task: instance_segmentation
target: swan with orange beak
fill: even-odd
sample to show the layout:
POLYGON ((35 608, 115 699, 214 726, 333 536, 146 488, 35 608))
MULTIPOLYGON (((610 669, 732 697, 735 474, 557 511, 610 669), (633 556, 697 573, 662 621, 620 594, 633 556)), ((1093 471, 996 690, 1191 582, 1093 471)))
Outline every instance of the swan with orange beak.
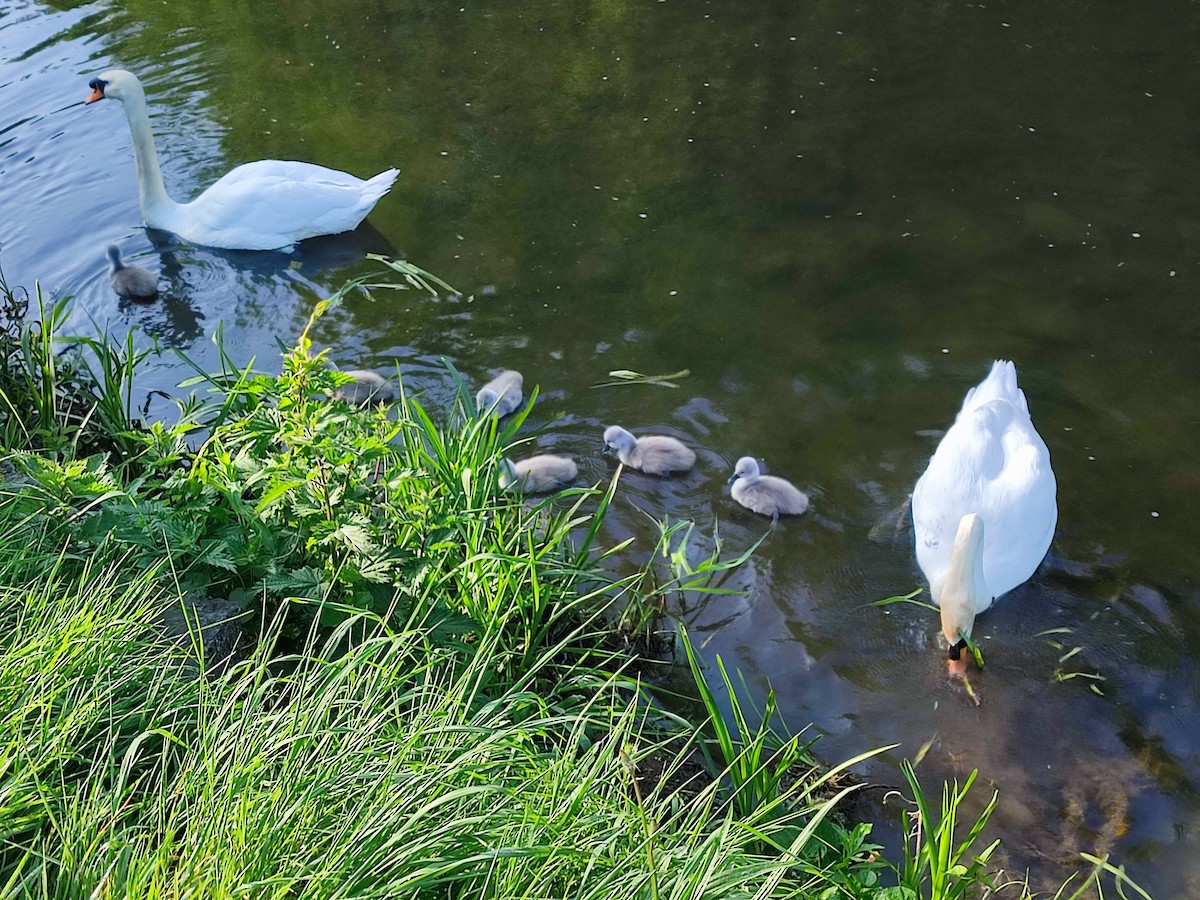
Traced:
POLYGON ((1024 392, 1017 386, 1015 365, 1009 361, 997 360, 986 379, 968 392, 954 423, 943 438, 913 490, 912 507, 917 560, 928 581, 933 600, 940 608, 943 633, 949 644, 949 667, 952 674, 965 675, 967 660, 962 652, 972 632, 975 617, 990 607, 994 600, 1028 580, 1048 552, 1057 522, 1056 483, 1047 447, 1031 421, 1024 392))
POLYGON ((155 146, 144 90, 137 77, 125 70, 112 69, 89 81, 92 92, 84 102, 90 105, 106 98, 118 101, 124 110, 132 138, 142 216, 149 227, 172 232, 192 243, 222 249, 290 251, 298 241, 317 236, 342 233, 357 227, 391 186, 399 173, 394 167, 365 180, 331 168, 298 161, 264 160, 238 165, 190 202, 176 203, 166 191, 155 146))

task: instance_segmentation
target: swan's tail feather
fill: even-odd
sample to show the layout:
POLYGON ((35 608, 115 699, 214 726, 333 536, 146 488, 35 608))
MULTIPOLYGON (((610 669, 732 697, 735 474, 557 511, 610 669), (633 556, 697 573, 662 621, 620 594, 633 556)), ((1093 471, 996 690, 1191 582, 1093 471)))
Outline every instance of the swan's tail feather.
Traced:
POLYGON ((379 200, 388 192, 399 174, 399 170, 395 168, 390 168, 362 182, 359 191, 359 198, 352 211, 352 218, 348 221, 340 223, 338 229, 317 231, 313 234, 335 233, 339 231, 351 230, 357 227, 370 213, 379 200))
POLYGON ((966 412, 985 403, 998 399, 1008 400, 1028 414, 1028 408, 1026 398, 1023 392, 1018 386, 1016 369, 1014 363, 1008 360, 996 360, 986 378, 978 385, 969 390, 964 400, 961 412, 966 412))
POLYGON ((364 203, 369 204, 368 209, 372 206, 389 191, 399 174, 399 170, 395 168, 390 168, 365 181, 362 187, 361 197, 364 203))

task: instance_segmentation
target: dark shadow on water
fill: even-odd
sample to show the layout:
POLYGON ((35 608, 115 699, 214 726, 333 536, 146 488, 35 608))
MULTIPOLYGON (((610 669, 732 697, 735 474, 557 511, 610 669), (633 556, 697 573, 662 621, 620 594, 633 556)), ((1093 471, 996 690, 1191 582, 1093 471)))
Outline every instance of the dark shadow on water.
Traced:
POLYGON ((267 286, 292 284, 298 280, 332 290, 345 279, 344 273, 360 265, 369 253, 397 257, 398 249, 368 222, 353 231, 305 240, 290 252, 215 249, 185 243, 172 233, 147 227, 144 232, 159 258, 159 274, 165 288, 152 302, 123 300, 118 303, 120 313, 164 346, 186 348, 201 340, 212 325, 205 310, 215 294, 253 292, 267 286))
POLYGON ((172 233, 148 227, 144 228, 147 238, 163 260, 162 275, 176 281, 183 268, 176 260, 176 248, 184 247, 224 260, 234 269, 265 276, 281 274, 291 269, 303 268, 310 274, 325 270, 341 269, 359 262, 369 254, 401 256, 400 251, 377 229, 368 221, 364 221, 357 229, 333 235, 325 235, 304 240, 289 252, 211 248, 185 243, 172 233))

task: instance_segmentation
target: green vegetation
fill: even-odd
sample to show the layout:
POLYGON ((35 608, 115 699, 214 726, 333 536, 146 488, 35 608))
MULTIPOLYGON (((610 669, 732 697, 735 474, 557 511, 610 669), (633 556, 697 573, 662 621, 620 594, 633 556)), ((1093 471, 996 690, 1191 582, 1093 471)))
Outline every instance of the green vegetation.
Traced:
MULTIPOLYGON (((689 560, 687 523, 665 523, 646 569, 619 579, 605 565, 624 545, 602 549, 601 524, 620 481, 528 504, 496 489, 496 462, 515 440, 529 408, 504 423, 473 415, 466 390, 445 419, 403 392, 393 409, 358 410, 326 399, 342 380, 303 334, 274 377, 225 361, 220 374, 199 373, 174 425, 135 421, 130 385, 143 355, 131 343, 86 342, 74 363, 57 354, 54 332, 63 309, 38 303, 41 324, 27 321, 20 297, 5 290, 10 316, 2 341, 4 462, 0 506, 0 894, 7 897, 722 897, 905 900, 991 896, 990 853, 971 849, 991 808, 957 845, 955 812, 973 781, 945 795, 939 814, 926 802, 912 768, 905 769, 920 812, 904 862, 889 866, 870 839, 871 825, 844 822, 837 806, 855 787, 842 779, 853 760, 822 771, 799 736, 779 738, 773 730, 773 698, 758 714, 741 706, 724 666, 717 667, 734 713, 727 721, 695 653, 681 634, 701 707, 694 723, 662 709, 635 673, 657 599, 672 591, 721 592, 720 576, 740 560, 689 560), (254 614, 253 637, 232 660, 207 659, 198 620, 183 641, 163 628, 163 613, 200 592, 231 599, 254 614)), ((1106 875, 1127 886, 1121 871, 1098 859, 1080 897, 1106 875)), ((420 269, 389 262, 405 285, 428 288, 420 269)), ((315 309, 310 323, 355 288, 353 283, 315 309)))

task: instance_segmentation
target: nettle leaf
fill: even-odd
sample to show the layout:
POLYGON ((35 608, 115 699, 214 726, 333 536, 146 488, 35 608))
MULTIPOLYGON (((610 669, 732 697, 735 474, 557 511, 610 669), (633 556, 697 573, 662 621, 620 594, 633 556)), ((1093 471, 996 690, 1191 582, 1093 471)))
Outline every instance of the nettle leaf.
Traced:
POLYGON ((207 541, 198 556, 198 561, 204 564, 235 573, 239 571, 239 567, 229 545, 223 541, 207 541))
POLYGON ((482 631, 480 623, 470 616, 451 610, 440 609, 430 613, 422 624, 430 631, 440 636, 462 636, 482 631))
POLYGON ((400 548, 378 549, 364 560, 359 567, 360 573, 365 580, 377 583, 390 583, 394 576, 404 573, 412 567, 414 558, 413 554, 400 548))
POLYGON ((261 517, 280 502, 283 498, 296 489, 305 485, 305 479, 294 477, 282 478, 277 476, 270 483, 255 508, 255 512, 261 517))
POLYGON ((332 506, 336 506, 341 503, 344 495, 344 489, 341 483, 333 483, 329 488, 327 495, 327 502, 332 506))
POLYGON ((320 571, 311 567, 305 567, 290 570, 270 575, 263 579, 264 587, 272 593, 280 594, 313 600, 319 599, 324 592, 322 585, 323 581, 320 571))
POLYGON ((378 548, 367 528, 353 524, 343 524, 331 533, 322 543, 339 542, 365 556, 378 548))

